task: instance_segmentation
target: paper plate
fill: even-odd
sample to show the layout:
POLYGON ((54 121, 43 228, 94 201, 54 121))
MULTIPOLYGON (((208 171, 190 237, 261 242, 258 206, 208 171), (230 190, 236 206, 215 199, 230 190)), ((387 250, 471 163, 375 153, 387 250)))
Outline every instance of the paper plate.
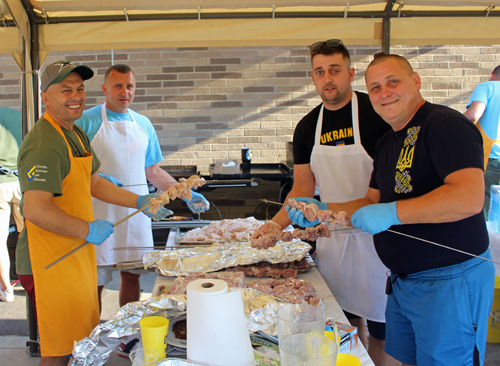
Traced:
POLYGON ((360 366, 361 362, 360 359, 353 355, 344 353, 338 353, 337 355, 336 366, 360 366))
POLYGON ((183 315, 176 318, 170 320, 168 329, 167 340, 168 344, 179 347, 184 348, 188 347, 187 346, 187 340, 183 339, 176 338, 175 333, 172 329, 175 324, 178 321, 186 319, 186 315, 183 315))

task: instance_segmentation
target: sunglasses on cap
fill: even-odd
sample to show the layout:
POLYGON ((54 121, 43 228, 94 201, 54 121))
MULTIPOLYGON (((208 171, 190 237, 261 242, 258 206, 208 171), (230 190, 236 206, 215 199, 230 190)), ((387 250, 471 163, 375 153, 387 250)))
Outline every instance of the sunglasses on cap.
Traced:
POLYGON ((327 44, 325 45, 330 48, 334 48, 341 47, 341 48, 346 49, 345 45, 344 45, 342 40, 336 39, 329 39, 331 40, 317 42, 312 44, 309 48, 311 53, 318 51, 322 46, 323 44, 327 44))

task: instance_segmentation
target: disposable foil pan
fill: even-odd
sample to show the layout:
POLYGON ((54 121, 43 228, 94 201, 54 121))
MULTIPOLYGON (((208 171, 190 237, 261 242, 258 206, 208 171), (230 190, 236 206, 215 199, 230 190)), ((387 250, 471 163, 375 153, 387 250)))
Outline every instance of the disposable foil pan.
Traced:
POLYGON ((206 247, 187 248, 178 250, 154 251, 144 256, 143 263, 145 269, 154 270, 165 276, 185 276, 194 272, 201 272, 205 273, 217 271, 222 269, 239 265, 246 265, 266 261, 272 263, 283 263, 301 260, 308 253, 311 248, 309 244, 299 240, 295 240, 288 242, 279 241, 274 247, 266 249, 260 249, 252 248, 249 242, 233 244, 216 244, 206 247))

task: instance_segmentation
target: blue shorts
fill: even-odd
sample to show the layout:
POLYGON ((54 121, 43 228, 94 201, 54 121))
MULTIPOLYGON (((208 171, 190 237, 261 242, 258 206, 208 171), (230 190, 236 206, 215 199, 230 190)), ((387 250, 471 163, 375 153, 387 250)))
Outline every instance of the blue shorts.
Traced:
MULTIPOLYGON (((488 317, 490 313, 493 299, 494 289, 495 269, 493 263, 477 258, 473 258, 461 264, 421 272, 410 275, 403 279, 399 276, 392 286, 392 292, 388 297, 386 312, 386 339, 385 352, 405 364, 432 366, 483 365, 485 355, 488 317)), ((480 256, 491 259, 489 249, 480 256)), ((393 273, 390 278, 394 280, 395 275, 393 273)))

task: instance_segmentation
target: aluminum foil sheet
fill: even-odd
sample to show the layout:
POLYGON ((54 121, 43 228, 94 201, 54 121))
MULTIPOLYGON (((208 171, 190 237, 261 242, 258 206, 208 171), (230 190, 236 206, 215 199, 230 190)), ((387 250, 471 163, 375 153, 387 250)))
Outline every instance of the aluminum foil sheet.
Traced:
POLYGON ((299 240, 294 240, 289 242, 280 241, 273 247, 266 249, 260 249, 252 248, 249 242, 234 244, 217 244, 206 247, 199 247, 176 250, 164 251, 153 251, 144 256, 143 260, 144 268, 154 270, 165 276, 185 276, 194 272, 201 272, 205 273, 217 271, 229 267, 233 267, 239 265, 246 265, 266 261, 273 263, 283 263, 303 259, 312 247, 308 244, 299 240))
MULTIPOLYGON (((152 315, 166 315, 170 319, 175 318, 185 313, 187 308, 187 294, 164 294, 146 300, 130 303, 122 307, 113 318, 106 322, 98 325, 89 336, 78 342, 73 349, 73 366, 103 366, 117 347, 130 336, 140 332, 139 321, 144 317, 152 315)), ((236 291, 241 290, 249 333, 262 331, 270 335, 277 335, 276 319, 275 315, 278 308, 288 303, 285 301, 251 288, 242 289, 238 288, 231 288, 230 291, 236 291)), ((320 306, 326 310, 325 304, 321 301, 320 306)))

